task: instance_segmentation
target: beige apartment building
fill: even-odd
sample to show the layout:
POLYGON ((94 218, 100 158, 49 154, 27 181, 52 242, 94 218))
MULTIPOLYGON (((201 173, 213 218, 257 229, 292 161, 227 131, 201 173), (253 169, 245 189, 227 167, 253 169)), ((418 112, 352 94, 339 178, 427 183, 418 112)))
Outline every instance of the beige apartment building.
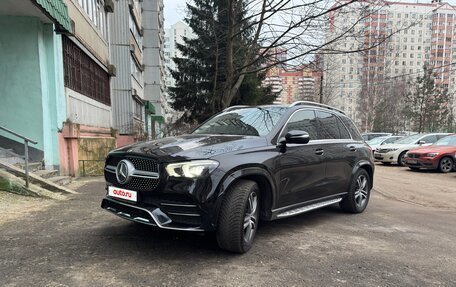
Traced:
MULTIPOLYGON (((325 95, 330 104, 337 106, 347 112, 363 130, 369 130, 371 119, 359 110, 368 109, 372 103, 363 101, 363 97, 367 97, 366 92, 366 86, 369 90, 369 97, 396 81, 407 82, 422 74, 424 64, 430 66, 438 76, 436 80, 454 94, 456 81, 456 76, 453 65, 456 60, 455 21, 456 9, 449 4, 436 1, 428 3, 386 2, 381 6, 370 7, 369 16, 355 25, 355 32, 360 37, 353 37, 338 43, 339 47, 345 50, 350 50, 375 43, 376 39, 391 36, 386 42, 364 53, 327 55, 324 58, 324 79, 325 95)), ((360 19, 360 9, 356 9, 352 6, 341 13, 333 14, 328 24, 328 39, 330 39, 360 19)), ((357 7, 366 6, 366 2, 359 2, 357 7)))

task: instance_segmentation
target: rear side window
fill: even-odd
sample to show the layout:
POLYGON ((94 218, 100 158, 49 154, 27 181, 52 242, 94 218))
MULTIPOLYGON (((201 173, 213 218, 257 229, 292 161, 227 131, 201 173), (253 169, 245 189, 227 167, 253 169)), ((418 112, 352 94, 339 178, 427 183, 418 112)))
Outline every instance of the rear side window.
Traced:
POLYGON ((300 110, 293 114, 288 123, 286 127, 285 133, 292 130, 298 130, 307 132, 309 135, 311 140, 314 140, 318 138, 317 127, 317 122, 316 117, 314 111, 310 110, 300 110))
POLYGON ((336 116, 330 113, 318 111, 316 111, 319 124, 319 139, 338 139, 340 138, 340 134, 336 116))
POLYGON ((420 141, 425 141, 425 143, 433 143, 437 141, 438 139, 436 135, 429 135, 431 136, 427 136, 421 139, 420 141))
POLYGON ((360 141, 364 140, 363 139, 363 138, 354 124, 351 119, 345 116, 341 116, 341 119, 342 121, 348 129, 353 139, 360 141))
POLYGON ((339 118, 335 115, 327 112, 317 111, 317 116, 319 124, 320 129, 319 130, 319 139, 349 139, 351 138, 349 133, 339 118))
POLYGON ((387 139, 384 143, 386 144, 393 143, 397 140, 399 139, 397 138, 391 138, 387 139))

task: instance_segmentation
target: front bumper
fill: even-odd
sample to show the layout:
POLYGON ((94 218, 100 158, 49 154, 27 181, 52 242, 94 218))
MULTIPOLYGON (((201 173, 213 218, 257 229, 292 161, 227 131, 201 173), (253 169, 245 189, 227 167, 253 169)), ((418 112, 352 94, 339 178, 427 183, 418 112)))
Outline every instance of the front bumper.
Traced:
POLYGON ((413 158, 405 157, 405 165, 409 167, 423 168, 428 169, 437 169, 438 167, 438 163, 439 161, 434 158, 427 157, 413 158))
MULTIPOLYGON (((101 207, 122 218, 132 221, 165 229, 189 231, 206 231, 202 226, 195 226, 180 224, 172 220, 167 214, 157 207, 145 207, 137 206, 120 201, 109 197, 106 197, 102 200, 101 207)), ((201 216, 194 213, 188 213, 183 215, 195 217, 201 216)), ((194 206, 186 205, 188 206, 180 206, 186 208, 193 208, 194 206)))
POLYGON ((386 153, 380 153, 376 151, 375 153, 374 151, 374 160, 378 162, 383 162, 396 163, 397 161, 397 154, 395 151, 391 151, 386 153))

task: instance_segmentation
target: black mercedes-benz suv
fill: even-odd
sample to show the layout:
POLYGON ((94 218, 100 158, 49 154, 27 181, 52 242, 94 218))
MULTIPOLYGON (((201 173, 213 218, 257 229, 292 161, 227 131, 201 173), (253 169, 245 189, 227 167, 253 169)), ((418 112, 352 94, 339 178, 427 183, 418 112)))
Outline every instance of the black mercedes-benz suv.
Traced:
POLYGON ((337 203, 347 212, 356 213, 363 212, 368 203, 373 181, 374 167, 372 152, 351 120, 341 111, 326 105, 300 101, 287 106, 275 105, 253 107, 243 106, 231 107, 212 117, 190 134, 134 144, 112 151, 107 157, 105 167, 105 177, 107 184, 107 195, 102 201, 101 207, 125 219, 166 229, 193 231, 215 231, 220 247, 233 252, 244 253, 250 249, 260 220, 273 220, 287 217, 337 203))

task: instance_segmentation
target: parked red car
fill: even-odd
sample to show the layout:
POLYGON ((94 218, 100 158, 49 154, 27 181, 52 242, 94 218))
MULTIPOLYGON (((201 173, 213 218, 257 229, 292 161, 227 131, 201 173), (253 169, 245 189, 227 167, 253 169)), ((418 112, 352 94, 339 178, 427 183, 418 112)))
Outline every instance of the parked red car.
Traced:
POLYGON ((407 152, 404 157, 406 166, 413 170, 417 170, 422 168, 427 169, 437 169, 442 172, 446 173, 456 169, 456 135, 451 135, 441 139, 437 141, 433 144, 429 146, 425 146, 412 149, 407 152))

